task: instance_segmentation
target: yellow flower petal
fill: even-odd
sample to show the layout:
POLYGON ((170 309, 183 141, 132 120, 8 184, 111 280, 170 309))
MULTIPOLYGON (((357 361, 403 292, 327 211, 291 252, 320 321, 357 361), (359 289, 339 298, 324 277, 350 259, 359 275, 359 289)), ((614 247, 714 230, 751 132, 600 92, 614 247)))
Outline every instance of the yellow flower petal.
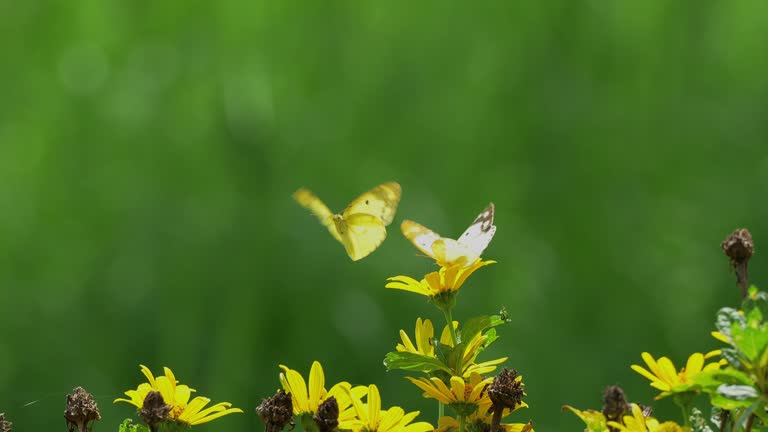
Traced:
POLYGON ((399 407, 393 407, 388 410, 384 412, 379 423, 378 432, 384 432, 388 431, 398 425, 401 421, 405 413, 403 409, 399 407))
POLYGON ((452 392, 456 401, 464 401, 466 400, 464 396, 465 390, 465 386, 464 379, 453 375, 450 379, 451 389, 452 392))
POLYGON ((368 413, 368 421, 369 425, 378 425, 380 421, 381 417, 381 400, 379 392, 377 386, 371 384, 369 387, 367 399, 368 413))
POLYGON ((672 386, 674 386, 681 383, 674 365, 671 360, 667 357, 662 357, 657 360, 657 364, 660 372, 659 376, 662 380, 672 386))
POLYGON ((693 353, 689 358, 686 365, 685 370, 686 374, 694 375, 700 372, 704 364, 704 358, 703 354, 699 353, 693 353))
POLYGON ((402 345, 398 344, 397 349, 399 351, 413 352, 411 353, 417 352, 417 350, 404 330, 400 330, 400 336, 402 341, 402 345))
POLYGON ((306 384, 302 376, 296 371, 290 369, 285 366, 281 365, 280 366, 284 371, 283 375, 285 384, 283 384, 284 389, 287 393, 291 393, 294 411, 295 414, 309 412, 308 401, 308 396, 306 384))
POLYGON ((712 331, 711 334, 713 337, 722 342, 730 345, 731 343, 728 337, 724 334, 718 331, 712 331))
POLYGON ((423 355, 434 356, 434 348, 430 340, 434 337, 434 329, 431 321, 427 319, 422 322, 420 318, 417 321, 416 332, 415 330, 418 350, 423 355))
POLYGON ((323 369, 319 362, 314 361, 311 367, 309 378, 309 411, 313 412, 317 411, 320 399, 324 396, 324 387, 325 383, 323 369))
POLYGON ((650 372, 640 366, 636 365, 631 365, 631 369, 637 372, 645 377, 651 381, 651 386, 655 383, 658 385, 654 387, 660 388, 658 386, 664 387, 660 390, 666 391, 670 390, 671 387, 667 384, 661 381, 654 375, 650 372))

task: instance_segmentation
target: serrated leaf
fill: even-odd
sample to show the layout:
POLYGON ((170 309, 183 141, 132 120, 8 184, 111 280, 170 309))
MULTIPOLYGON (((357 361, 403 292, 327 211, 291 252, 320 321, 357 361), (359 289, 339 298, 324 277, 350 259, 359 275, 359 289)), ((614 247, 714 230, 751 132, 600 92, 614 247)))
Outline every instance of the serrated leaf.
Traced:
POLYGON ((755 309, 758 309, 763 317, 768 316, 768 293, 759 290, 754 286, 749 287, 749 293, 747 297, 743 300, 742 305, 742 310, 747 311, 755 309))
POLYGON ((753 364, 757 362, 768 344, 768 331, 766 331, 765 325, 759 325, 755 327, 751 326, 742 327, 739 323, 734 323, 731 328, 731 337, 736 348, 753 364))
POLYGON ((758 326, 762 323, 764 315, 758 307, 755 307, 751 309, 744 309, 750 311, 747 315, 747 326, 758 326))
POLYGON ((738 370, 728 367, 730 368, 714 370, 703 371, 695 375, 691 381, 694 384, 702 387, 703 388, 716 388, 724 384, 737 385, 746 385, 751 386, 752 382, 748 375, 738 370))
POLYGON ((451 372, 445 365, 436 358, 419 354, 408 352, 401 352, 395 351, 387 354, 384 360, 384 364, 388 371, 396 369, 412 371, 419 371, 427 373, 439 370, 443 370, 449 373, 451 372))
POLYGON ((728 307, 726 307, 719 310, 716 316, 715 326, 718 331, 730 337, 732 325, 737 322, 743 326, 746 325, 746 321, 743 315, 738 310, 728 307))
POLYGON ((734 348, 722 348, 721 353, 722 357, 725 358, 729 365, 736 369, 743 370, 745 365, 743 359, 738 350, 734 348))
POLYGON ((715 407, 720 408, 724 410, 733 411, 746 408, 752 404, 752 400, 738 400, 730 399, 724 396, 714 393, 716 394, 710 394, 710 403, 715 407))
POLYGON ((759 394, 754 387, 750 385, 728 384, 723 384, 718 387, 717 392, 721 395, 734 400, 742 400, 753 399, 757 398, 759 394))

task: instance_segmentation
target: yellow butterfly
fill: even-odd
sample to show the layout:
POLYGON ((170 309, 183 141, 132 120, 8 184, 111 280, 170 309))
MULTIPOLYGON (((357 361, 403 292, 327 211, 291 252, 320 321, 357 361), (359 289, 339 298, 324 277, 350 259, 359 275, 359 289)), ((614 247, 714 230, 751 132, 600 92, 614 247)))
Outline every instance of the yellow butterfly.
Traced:
POLYGON ((495 207, 491 202, 477 217, 457 240, 443 237, 431 230, 415 222, 408 220, 404 220, 401 225, 401 229, 405 237, 409 239, 419 250, 437 261, 438 265, 445 267, 457 264, 468 266, 478 259, 489 244, 496 231, 496 227, 493 222, 495 207))
POLYGON ((293 194, 293 198, 301 205, 309 209, 329 231, 331 235, 343 244, 349 257, 354 261, 360 260, 374 251, 386 238, 386 226, 392 222, 401 197, 401 186, 396 182, 389 182, 377 186, 358 197, 349 204, 344 211, 339 214, 333 214, 323 202, 311 192, 303 187, 293 194))

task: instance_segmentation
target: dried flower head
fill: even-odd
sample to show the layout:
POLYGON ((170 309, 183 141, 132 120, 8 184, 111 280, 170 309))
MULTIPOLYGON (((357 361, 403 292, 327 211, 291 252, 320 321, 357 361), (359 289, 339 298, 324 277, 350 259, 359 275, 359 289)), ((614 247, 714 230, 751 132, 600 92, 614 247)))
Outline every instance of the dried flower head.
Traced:
POLYGON ((747 229, 742 228, 736 230, 731 234, 721 243, 721 247, 726 255, 728 256, 731 264, 737 276, 737 282, 741 289, 742 297, 746 297, 747 293, 748 281, 747 265, 754 252, 754 245, 751 234, 747 229))
POLYGON ((266 432, 279 432, 285 425, 290 424, 293 426, 293 422, 292 418, 293 414, 292 398, 290 393, 286 393, 283 389, 279 389, 275 395, 262 401, 260 405, 255 410, 264 424, 266 432))
POLYGON ((158 391, 150 391, 144 399, 142 407, 139 412, 139 415, 144 422, 149 426, 151 431, 156 431, 159 424, 168 418, 171 406, 165 403, 161 393, 158 391))
MULTIPOLYGON (((620 421, 626 413, 630 411, 630 407, 626 399, 623 389, 617 385, 613 385, 606 388, 604 392, 603 399, 604 403, 602 412, 606 420, 611 421, 620 421)), ((615 428, 608 428, 615 432, 615 428)))
POLYGON ((486 391, 493 404, 489 411, 493 413, 491 424, 491 432, 498 432, 502 429, 501 420, 505 409, 513 410, 522 404, 522 398, 524 395, 524 385, 522 381, 522 377, 517 374, 516 370, 511 370, 505 367, 493 380, 493 381, 486 391))
POLYGON ((101 419, 100 413, 98 407, 91 394, 86 391, 81 387, 76 387, 72 392, 66 396, 67 405, 64 414, 69 432, 76 430, 80 432, 90 431, 94 422, 101 419))
POLYGON ((514 410, 516 406, 521 405, 524 392, 524 384, 514 369, 511 370, 505 367, 494 379, 487 391, 490 398, 493 403, 494 411, 500 410, 507 408, 514 410))
POLYGON ((338 426, 339 408, 338 402, 334 396, 331 396, 319 405, 317 412, 313 415, 313 420, 317 425, 320 432, 330 432, 336 430, 338 426))
POLYGON ((4 413, 0 413, 0 432, 11 432, 12 430, 12 423, 8 421, 5 420, 5 415, 4 413))

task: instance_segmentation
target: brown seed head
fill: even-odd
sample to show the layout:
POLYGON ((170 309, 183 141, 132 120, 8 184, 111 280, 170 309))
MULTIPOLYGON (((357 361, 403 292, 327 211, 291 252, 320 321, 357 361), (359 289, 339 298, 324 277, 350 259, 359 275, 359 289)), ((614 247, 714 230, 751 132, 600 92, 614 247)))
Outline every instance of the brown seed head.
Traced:
POLYGON ((607 420, 618 421, 628 412, 631 411, 622 388, 616 385, 613 385, 606 388, 604 392, 603 399, 604 403, 602 412, 607 420))
POLYGON ((511 370, 505 367, 494 379, 487 391, 490 398, 493 403, 493 412, 500 412, 505 408, 513 409, 522 403, 522 398, 524 394, 524 386, 521 380, 517 380, 518 374, 514 369, 511 370))
POLYGON ((748 261, 754 253, 754 245, 751 234, 747 229, 742 228, 736 230, 731 234, 721 243, 721 247, 730 260, 733 265, 748 261))
MULTIPOLYGON (((603 399, 604 403, 602 412, 607 421, 615 421, 621 423, 625 414, 631 410, 623 391, 619 386, 614 385, 606 388, 604 392, 603 399)), ((608 427, 612 431, 617 431, 618 429, 608 427)))
POLYGON ((736 230, 731 234, 721 243, 721 247, 726 255, 729 257, 730 263, 737 277, 737 282, 741 290, 742 297, 747 297, 748 277, 748 263, 754 252, 754 245, 751 234, 746 228, 736 230))
POLYGON ((4 413, 0 413, 0 432, 11 432, 12 430, 12 423, 8 421, 5 420, 5 415, 4 413))
POLYGON ((264 424, 266 432, 278 432, 288 424, 294 425, 292 418, 293 414, 292 399, 290 393, 286 393, 281 388, 275 395, 267 399, 263 399, 261 404, 255 410, 264 424))
POLYGON ((335 397, 331 396, 322 403, 319 406, 317 411, 313 417, 313 421, 318 425, 320 432, 333 432, 338 426, 339 406, 335 397))
POLYGON ((150 428, 153 431, 157 429, 157 425, 167 419, 171 408, 168 404, 166 404, 160 392, 156 391, 150 391, 145 397, 142 407, 139 412, 140 417, 150 428))
POLYGON ((80 432, 90 431, 94 422, 101 419, 100 413, 98 407, 91 394, 86 391, 81 387, 76 387, 72 392, 66 396, 66 407, 64 415, 69 432, 76 430, 80 432))

